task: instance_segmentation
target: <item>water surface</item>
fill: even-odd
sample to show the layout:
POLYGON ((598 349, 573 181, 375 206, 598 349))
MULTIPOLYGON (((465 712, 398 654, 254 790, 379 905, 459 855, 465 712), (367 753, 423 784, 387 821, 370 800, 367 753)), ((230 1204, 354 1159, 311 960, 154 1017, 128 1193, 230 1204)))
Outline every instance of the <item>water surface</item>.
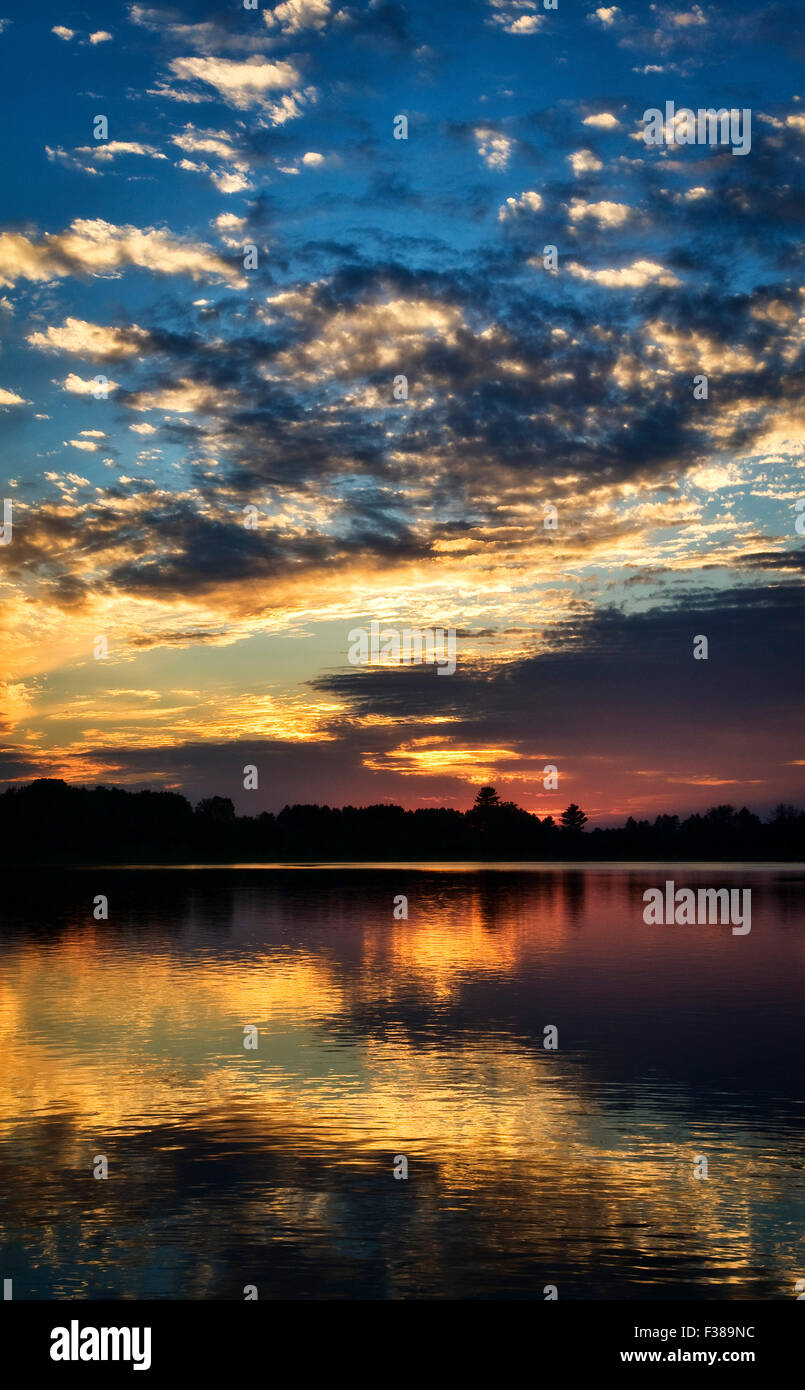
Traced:
POLYGON ((523 869, 467 866, 92 870, 15 878, 6 893, 0 937, 0 1274, 14 1279, 14 1298, 242 1298, 246 1284, 270 1297, 542 1297, 554 1285, 560 1298, 788 1299, 805 1271, 802 1094, 805 871, 794 868, 599 866, 523 869), (739 938, 726 926, 646 927, 641 894, 669 877, 679 886, 752 887, 752 932, 739 938), (93 920, 93 898, 108 895, 109 921, 93 920), (258 1050, 243 1050, 246 1025, 259 1029, 258 1050), (408 896, 409 920, 394 920, 393 901, 408 896), (395 1156, 407 1158, 408 1180, 394 1178, 395 1156), (100 1154, 108 1159, 109 1179, 92 1178, 100 1154), (549 1026, 558 1029, 558 1050, 543 1046, 549 1026), (709 1177, 693 1176, 704 1156, 709 1177))

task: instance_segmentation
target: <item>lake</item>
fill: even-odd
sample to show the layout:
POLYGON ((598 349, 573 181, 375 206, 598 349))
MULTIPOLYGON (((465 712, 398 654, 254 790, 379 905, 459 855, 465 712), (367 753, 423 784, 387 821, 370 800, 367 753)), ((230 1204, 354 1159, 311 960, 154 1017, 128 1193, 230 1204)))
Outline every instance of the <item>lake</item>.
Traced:
POLYGON ((269 1298, 516 1298, 603 1299, 790 1299, 805 1273, 805 1142, 802 1119, 805 870, 791 866, 382 866, 96 869, 6 874, 0 946, 0 1276, 13 1279, 14 1299, 81 1298, 243 1299, 246 1286, 269 1298), (668 879, 680 886, 752 888, 752 932, 735 936, 729 926, 645 925, 642 893, 668 879), (93 901, 107 896, 109 920, 94 920, 93 901), (400 894, 408 899, 408 920, 393 916, 400 894), (109 1176, 93 1177, 103 1155, 109 1176))

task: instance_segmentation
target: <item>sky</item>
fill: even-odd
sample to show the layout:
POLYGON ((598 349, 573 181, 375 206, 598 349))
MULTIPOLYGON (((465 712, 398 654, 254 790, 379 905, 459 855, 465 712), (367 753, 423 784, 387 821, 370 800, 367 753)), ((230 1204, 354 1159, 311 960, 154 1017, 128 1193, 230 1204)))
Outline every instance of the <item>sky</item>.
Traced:
POLYGON ((469 806, 481 783, 543 816, 578 801, 596 824, 730 803, 762 811, 803 798, 803 477, 805 38, 796 4, 592 4, 536 0, 340 5, 334 0, 287 0, 276 5, 6 5, 0 12, 7 127, 0 218, 0 493, 11 502, 12 530, 0 554, 0 786, 46 777, 232 797, 241 812, 276 811, 288 802, 469 806), (448 676, 432 664, 349 663, 350 633, 375 621, 384 629, 455 629, 457 670, 448 676), (750 150, 719 144, 645 141, 644 112, 667 104, 750 112, 750 150), (245 766, 258 768, 257 788, 244 788, 245 766))

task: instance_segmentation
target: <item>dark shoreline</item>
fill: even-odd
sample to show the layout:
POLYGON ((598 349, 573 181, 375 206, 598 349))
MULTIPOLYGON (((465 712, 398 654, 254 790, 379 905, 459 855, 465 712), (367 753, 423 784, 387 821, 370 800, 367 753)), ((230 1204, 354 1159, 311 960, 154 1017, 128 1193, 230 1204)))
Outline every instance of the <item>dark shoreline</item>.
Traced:
POLYGON ((481 788, 472 807, 464 812, 446 806, 411 810, 392 804, 336 808, 319 804, 285 806, 280 812, 238 816, 231 798, 218 796, 200 800, 195 807, 179 792, 76 786, 57 780, 40 779, 0 794, 0 863, 44 867, 134 864, 173 866, 182 864, 451 863, 696 863, 800 863, 805 861, 805 811, 781 804, 767 821, 748 809, 724 804, 682 819, 676 814, 657 814, 652 821, 629 817, 622 826, 588 829, 584 811, 574 804, 543 818, 497 796, 493 787, 481 788))
POLYGON ((644 858, 618 859, 595 859, 583 854, 577 858, 529 859, 507 859, 500 856, 485 858, 450 858, 444 855, 417 855, 396 859, 390 855, 376 859, 335 859, 321 854, 310 860, 299 857, 284 859, 157 859, 155 855, 140 859, 7 859, 0 855, 0 863, 35 872, 52 870, 129 869, 198 869, 221 870, 320 869, 390 870, 399 867, 426 872, 436 869, 495 869, 526 870, 537 869, 641 869, 645 867, 666 867, 670 869, 702 869, 715 865, 730 869, 778 869, 805 870, 805 859, 730 859, 723 855, 701 856, 696 859, 659 859, 648 855, 644 858))

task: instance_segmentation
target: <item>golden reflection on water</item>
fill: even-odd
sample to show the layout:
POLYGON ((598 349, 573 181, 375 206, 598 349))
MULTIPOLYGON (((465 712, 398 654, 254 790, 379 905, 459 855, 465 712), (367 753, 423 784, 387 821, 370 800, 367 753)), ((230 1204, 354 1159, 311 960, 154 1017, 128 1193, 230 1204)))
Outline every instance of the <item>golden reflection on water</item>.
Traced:
MULTIPOLYGON (((385 1293, 541 1293, 540 1279, 606 1294, 666 1282, 744 1296, 783 1289, 797 1277, 793 1212, 798 1154, 787 1131, 770 1119, 765 1133, 738 1107, 723 1106, 715 1120, 663 1077, 641 1078, 639 1055, 625 1081, 597 1076, 594 1057, 562 1029, 558 1052, 542 1048, 542 1026, 553 1021, 545 974, 550 961, 584 974, 583 989, 620 990, 636 968, 666 970, 672 992, 693 968, 723 974, 734 939, 718 933, 680 957, 680 937, 649 941, 629 913, 633 894, 610 878, 582 909, 552 883, 509 894, 471 880, 423 889, 421 907, 402 923, 372 901, 329 935, 321 908, 291 905, 258 943, 259 901, 247 894, 241 909, 248 937, 239 939, 237 894, 229 921, 233 936, 121 933, 112 924, 70 925, 53 937, 23 936, 5 945, 0 986, 0 1131, 8 1209, 3 1232, 29 1248, 27 1271, 47 1269, 50 1289, 90 1292, 116 1246, 126 1247, 125 1265, 157 1210, 174 1212, 184 1234, 173 1233, 162 1265, 184 1269, 181 1289, 158 1271, 134 1281, 138 1291, 197 1297, 225 1286, 222 1251, 248 1246, 255 1230, 290 1261, 310 1260, 324 1288, 329 1267, 337 1287, 349 1291, 352 1266, 382 1262, 385 1293), (530 1029, 500 1022, 501 999, 535 993, 541 1021, 530 1029), (108 1154, 112 1176, 106 1184, 87 1180, 95 1153, 108 1154), (409 1158, 409 1182, 394 1182, 391 1162, 398 1153, 409 1158), (243 1050, 243 1028, 259 1027, 259 1050, 243 1050), (712 1164, 708 1182, 692 1177, 698 1153, 712 1164)), ((767 938, 766 958, 785 959, 788 947, 778 934, 767 938)), ((747 954, 732 987, 743 988, 751 962, 747 954)))

